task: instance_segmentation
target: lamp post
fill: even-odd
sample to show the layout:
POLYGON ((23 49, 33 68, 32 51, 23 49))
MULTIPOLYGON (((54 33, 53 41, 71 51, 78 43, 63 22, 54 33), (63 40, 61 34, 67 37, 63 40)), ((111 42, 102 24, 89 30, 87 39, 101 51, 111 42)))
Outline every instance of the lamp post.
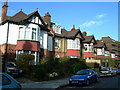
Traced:
POLYGON ((3 72, 6 72, 6 68, 7 56, 8 43, 9 30, 9 20, 8 22, 7 33, 6 40, 6 44, 5 51, 3 59, 3 65, 2 67, 3 69, 2 68, 3 72))

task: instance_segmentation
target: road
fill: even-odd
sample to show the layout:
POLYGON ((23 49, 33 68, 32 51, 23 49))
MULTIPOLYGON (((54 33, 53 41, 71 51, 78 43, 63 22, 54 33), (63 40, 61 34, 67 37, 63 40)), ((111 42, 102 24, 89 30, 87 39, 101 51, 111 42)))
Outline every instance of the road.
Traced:
POLYGON ((99 78, 99 80, 96 84, 96 82, 89 85, 90 86, 84 86, 86 85, 82 86, 84 85, 76 86, 69 86, 69 85, 65 87, 61 88, 61 90, 64 88, 75 88, 73 89, 78 88, 119 88, 119 90, 120 90, 120 75, 116 75, 118 76, 110 77, 103 77, 99 78))

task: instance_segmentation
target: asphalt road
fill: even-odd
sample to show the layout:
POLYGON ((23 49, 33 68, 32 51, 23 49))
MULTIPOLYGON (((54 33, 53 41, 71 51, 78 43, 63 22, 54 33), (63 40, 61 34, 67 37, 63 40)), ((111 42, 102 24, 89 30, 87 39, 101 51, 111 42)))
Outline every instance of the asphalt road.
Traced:
POLYGON ((120 75, 116 75, 118 76, 110 77, 103 77, 99 78, 99 81, 91 84, 88 86, 83 85, 85 86, 81 85, 77 86, 71 86, 69 85, 65 87, 64 87, 60 89, 67 88, 75 88, 73 89, 78 88, 115 88, 113 89, 118 88, 120 90, 120 75))

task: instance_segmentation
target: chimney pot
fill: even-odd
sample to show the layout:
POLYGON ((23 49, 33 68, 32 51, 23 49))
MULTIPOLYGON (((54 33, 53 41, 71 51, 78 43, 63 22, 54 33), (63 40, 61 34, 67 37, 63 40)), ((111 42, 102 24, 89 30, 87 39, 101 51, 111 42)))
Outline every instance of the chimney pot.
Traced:
POLYGON ((83 32, 83 34, 82 32, 83 36, 87 36, 87 32, 83 32))
POLYGON ((75 25, 73 25, 72 30, 75 30, 75 25))

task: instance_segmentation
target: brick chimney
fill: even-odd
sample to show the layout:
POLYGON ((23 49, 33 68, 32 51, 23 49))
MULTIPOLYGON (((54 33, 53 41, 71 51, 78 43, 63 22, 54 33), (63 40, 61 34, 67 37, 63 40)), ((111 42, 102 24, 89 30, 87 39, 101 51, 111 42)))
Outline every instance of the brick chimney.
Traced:
POLYGON ((2 14, 1 17, 2 15, 1 20, 2 22, 7 19, 7 12, 8 4, 8 0, 6 0, 4 3, 3 7, 2 5, 2 14))
POLYGON ((75 30, 75 26, 74 24, 71 30, 75 30))
POLYGON ((83 34, 82 32, 83 36, 87 36, 87 32, 83 32, 83 34))
POLYGON ((47 12, 44 17, 43 19, 48 25, 48 27, 50 27, 51 21, 51 14, 50 16, 49 12, 47 12))

